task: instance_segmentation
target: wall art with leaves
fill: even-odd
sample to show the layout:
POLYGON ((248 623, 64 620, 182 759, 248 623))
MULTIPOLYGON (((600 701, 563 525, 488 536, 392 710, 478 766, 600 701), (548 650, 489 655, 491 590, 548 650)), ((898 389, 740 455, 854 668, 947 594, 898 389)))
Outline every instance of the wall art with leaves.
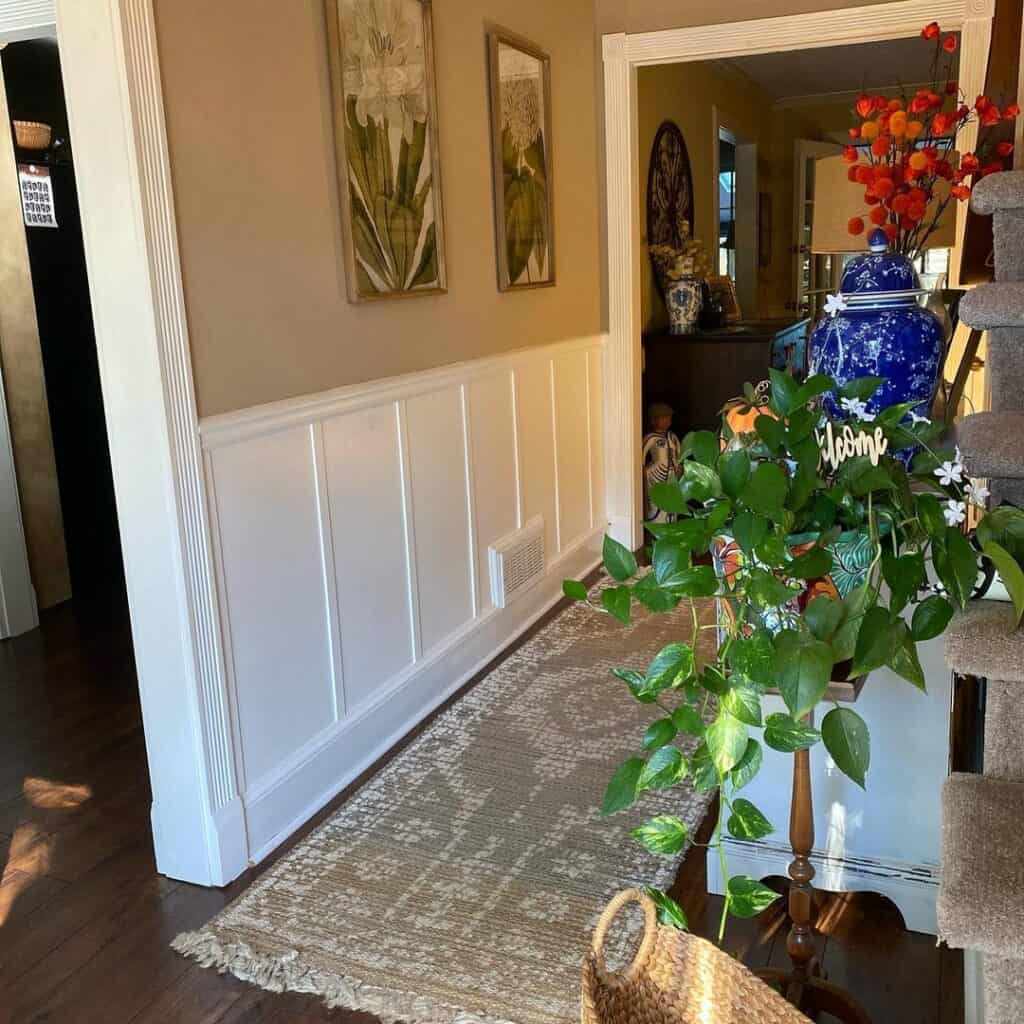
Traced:
POLYGON ((446 290, 442 203, 434 75, 430 0, 327 0, 337 159, 344 225, 349 297, 353 301, 438 293, 446 290))
POLYGON ((500 32, 491 32, 488 37, 498 283, 500 291, 555 284, 551 144, 550 62, 548 56, 531 44, 500 32))

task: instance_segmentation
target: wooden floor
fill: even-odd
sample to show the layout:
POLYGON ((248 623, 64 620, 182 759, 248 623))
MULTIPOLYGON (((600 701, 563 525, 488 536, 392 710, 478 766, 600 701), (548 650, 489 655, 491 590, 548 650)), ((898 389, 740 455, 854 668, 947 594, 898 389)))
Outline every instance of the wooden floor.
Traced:
MULTIPOLYGON (((373 1024, 369 1015, 327 1010, 310 996, 269 994, 197 966, 173 953, 167 945, 177 932, 201 925, 252 881, 259 868, 221 892, 174 882, 156 875, 149 832, 149 789, 130 641, 121 616, 85 622, 67 605, 45 615, 42 629, 0 647, 0 1021, 123 1024, 328 1021, 373 1024)), ((877 1024, 963 1024, 961 955, 936 948, 933 938, 904 931, 897 912, 881 897, 824 900, 820 916, 823 962, 832 979, 859 995, 877 1024)), ((784 922, 771 910, 754 922, 731 922, 725 945, 752 966, 785 963, 784 922)), ((689 913, 693 929, 708 936, 716 930, 720 901, 704 893, 703 853, 695 848, 682 866, 674 892, 689 913)))

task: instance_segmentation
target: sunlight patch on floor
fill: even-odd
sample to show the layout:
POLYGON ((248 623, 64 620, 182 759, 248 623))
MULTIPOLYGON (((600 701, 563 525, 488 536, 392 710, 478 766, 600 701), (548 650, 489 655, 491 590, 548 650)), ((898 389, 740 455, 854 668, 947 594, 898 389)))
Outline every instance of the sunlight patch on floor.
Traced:
POLYGON ((4 925, 13 907, 21 895, 33 883, 33 877, 21 872, 5 872, 5 876, 0 887, 0 928, 4 925))
POLYGON ((61 783, 35 777, 26 777, 23 784, 23 793, 27 800, 35 807, 46 809, 72 809, 92 798, 92 791, 90 786, 61 783))

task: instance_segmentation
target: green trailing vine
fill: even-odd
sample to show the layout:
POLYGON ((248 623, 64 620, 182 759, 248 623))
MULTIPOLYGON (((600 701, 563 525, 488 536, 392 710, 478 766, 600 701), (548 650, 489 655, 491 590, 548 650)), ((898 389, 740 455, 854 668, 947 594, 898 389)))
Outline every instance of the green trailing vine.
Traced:
MULTIPOLYGON (((635 804, 648 791, 679 785, 720 792, 719 815, 710 846, 718 851, 726 892, 720 929, 723 935, 728 915, 753 918, 779 897, 754 878, 729 874, 724 837, 757 841, 776 831, 773 823, 741 792, 759 773, 764 745, 787 754, 822 743, 837 767, 859 786, 866 787, 871 764, 868 725, 851 707, 832 704, 815 728, 811 714, 825 699, 832 679, 854 679, 885 666, 923 692, 926 684, 916 645, 940 636, 974 592, 986 560, 997 570, 1013 602, 1017 626, 1024 612, 1024 510, 1005 504, 986 513, 970 538, 962 530, 969 502, 982 506, 988 491, 967 477, 958 451, 939 447, 944 429, 904 403, 870 415, 866 403, 884 381, 860 377, 839 390, 829 377, 815 376, 800 384, 789 375, 773 370, 766 401, 747 384, 744 398, 732 404, 754 429, 735 434, 724 414, 722 435, 699 431, 685 436, 680 477, 652 487, 651 500, 675 520, 646 525, 654 539, 649 568, 641 569, 632 551, 606 536, 602 560, 612 583, 592 596, 581 581, 565 580, 564 593, 628 625, 635 603, 656 614, 675 613, 685 603, 683 635, 654 654, 646 670, 614 669, 630 696, 652 712, 636 754, 619 766, 607 786, 600 813, 610 816, 635 804), (828 421, 820 409, 820 396, 835 391, 847 417, 828 421), (701 623, 697 601, 718 597, 718 623, 701 623), (787 710, 765 715, 761 700, 770 689, 780 694, 787 710), (705 632, 714 637, 714 653, 702 664, 698 655, 705 632), (895 454, 916 449, 909 470, 895 454)), ((672 857, 692 840, 686 824, 677 816, 662 813, 632 830, 633 839, 652 853, 672 857)), ((666 894, 650 889, 664 923, 686 928, 685 913, 666 894)))

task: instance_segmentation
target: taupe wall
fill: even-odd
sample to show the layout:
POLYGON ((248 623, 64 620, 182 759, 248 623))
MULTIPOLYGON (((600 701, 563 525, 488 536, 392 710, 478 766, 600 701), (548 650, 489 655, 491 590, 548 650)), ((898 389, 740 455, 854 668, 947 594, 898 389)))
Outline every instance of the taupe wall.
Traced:
POLYGON ((156 0, 155 5, 186 296, 200 415, 209 414, 595 332, 601 330, 592 0, 446 0, 435 5, 434 22, 449 280, 448 295, 353 306, 346 299, 332 131, 323 0, 156 0), (485 39, 490 23, 528 38, 551 53, 557 285, 553 288, 499 295, 496 286, 485 39))
POLYGON ((7 125, 9 121, 6 93, 0 78, 0 358, 31 577, 40 608, 47 608, 71 597, 70 580, 31 275, 18 185, 14 151, 7 125))

